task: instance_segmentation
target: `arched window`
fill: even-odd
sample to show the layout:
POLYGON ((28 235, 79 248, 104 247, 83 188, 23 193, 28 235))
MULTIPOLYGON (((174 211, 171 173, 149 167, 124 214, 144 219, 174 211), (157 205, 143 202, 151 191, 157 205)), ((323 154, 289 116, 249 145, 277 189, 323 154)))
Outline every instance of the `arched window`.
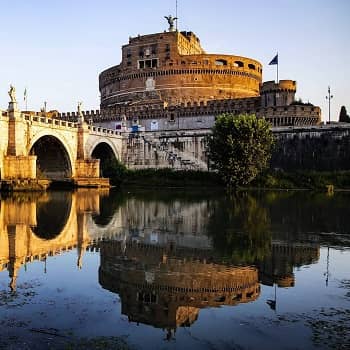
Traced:
POLYGON ((235 61, 234 64, 235 67, 241 67, 239 68, 244 67, 244 63, 241 61, 235 61))
POLYGON ((248 64, 248 68, 254 70, 256 69, 254 64, 248 64))
POLYGON ((215 65, 221 66, 225 66, 227 65, 227 61, 223 59, 219 59, 215 60, 215 65))

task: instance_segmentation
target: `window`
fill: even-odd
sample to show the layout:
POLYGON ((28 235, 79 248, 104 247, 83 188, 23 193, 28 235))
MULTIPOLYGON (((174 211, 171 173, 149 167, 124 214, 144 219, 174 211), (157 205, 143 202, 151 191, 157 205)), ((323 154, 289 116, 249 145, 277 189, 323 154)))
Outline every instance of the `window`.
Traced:
POLYGON ((235 67, 241 67, 239 68, 244 67, 244 63, 241 61, 235 61, 234 64, 235 67))
POLYGON ((151 59, 139 60, 138 63, 138 67, 139 69, 150 68, 157 68, 158 66, 158 60, 156 57, 155 59, 151 59))
POLYGON ((221 66, 225 66, 227 65, 227 61, 223 59, 219 59, 215 61, 215 65, 221 66))
POLYGON ((158 59, 152 59, 152 66, 151 64, 152 68, 154 68, 158 67, 158 59))
POLYGON ((256 69, 254 64, 248 64, 248 68, 254 70, 256 69))
POLYGON ((154 43, 151 47, 151 51, 152 55, 158 54, 157 53, 157 45, 155 44, 154 43))
POLYGON ((139 55, 140 57, 144 57, 144 49, 142 46, 139 50, 139 55))

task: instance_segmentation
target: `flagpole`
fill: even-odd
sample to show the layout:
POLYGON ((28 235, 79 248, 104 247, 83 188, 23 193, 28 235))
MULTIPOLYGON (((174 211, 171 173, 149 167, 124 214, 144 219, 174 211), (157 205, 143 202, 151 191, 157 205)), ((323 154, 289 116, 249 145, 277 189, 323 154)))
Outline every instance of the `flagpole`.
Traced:
MULTIPOLYGON (((279 59, 278 57, 277 64, 277 85, 279 82, 279 76, 278 75, 279 71, 278 67, 279 63, 279 59)), ((278 56, 278 51, 277 53, 277 58, 278 56)))
POLYGON ((176 12, 175 10, 176 14, 175 13, 176 21, 176 31, 178 31, 178 18, 177 20, 178 14, 178 4, 177 0, 176 1, 176 12))

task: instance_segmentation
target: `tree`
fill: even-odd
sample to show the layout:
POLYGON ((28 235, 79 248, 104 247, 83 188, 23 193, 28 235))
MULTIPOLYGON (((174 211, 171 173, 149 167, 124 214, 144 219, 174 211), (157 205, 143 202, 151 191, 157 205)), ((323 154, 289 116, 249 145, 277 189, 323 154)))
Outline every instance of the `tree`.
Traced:
POLYGON ((214 248, 222 259, 235 265, 250 264, 261 262, 269 256, 271 252, 271 243, 270 216, 267 208, 263 205, 258 197, 254 197, 247 192, 241 191, 230 195, 212 203, 211 210, 207 227, 207 231, 212 240, 214 248))
POLYGON ((345 122, 349 123, 350 121, 350 117, 347 113, 346 108, 345 106, 342 106, 340 111, 339 118, 339 122, 345 122))
POLYGON ((235 116, 232 114, 223 114, 218 117, 213 128, 212 136, 209 140, 209 157, 214 169, 216 169, 228 187, 234 189, 239 186, 248 184, 265 168, 266 168, 271 157, 271 151, 273 143, 273 136, 270 128, 270 124, 264 119, 258 118, 254 115, 243 115, 235 116))

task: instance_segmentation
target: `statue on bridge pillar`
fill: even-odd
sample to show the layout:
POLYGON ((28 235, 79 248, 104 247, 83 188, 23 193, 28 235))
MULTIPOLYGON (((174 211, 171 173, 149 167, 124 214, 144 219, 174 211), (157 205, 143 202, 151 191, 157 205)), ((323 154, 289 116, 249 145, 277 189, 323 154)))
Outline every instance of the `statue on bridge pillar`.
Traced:
POLYGON ((9 89, 8 93, 10 97, 9 108, 7 108, 11 111, 17 110, 16 90, 13 85, 10 85, 10 91, 9 89))
POLYGON ((8 92, 9 95, 11 100, 10 102, 17 102, 16 99, 16 91, 14 86, 12 85, 10 85, 10 90, 8 92))
POLYGON ((84 116, 82 112, 82 103, 83 102, 79 101, 77 106, 78 122, 79 124, 83 124, 84 122, 84 116))

